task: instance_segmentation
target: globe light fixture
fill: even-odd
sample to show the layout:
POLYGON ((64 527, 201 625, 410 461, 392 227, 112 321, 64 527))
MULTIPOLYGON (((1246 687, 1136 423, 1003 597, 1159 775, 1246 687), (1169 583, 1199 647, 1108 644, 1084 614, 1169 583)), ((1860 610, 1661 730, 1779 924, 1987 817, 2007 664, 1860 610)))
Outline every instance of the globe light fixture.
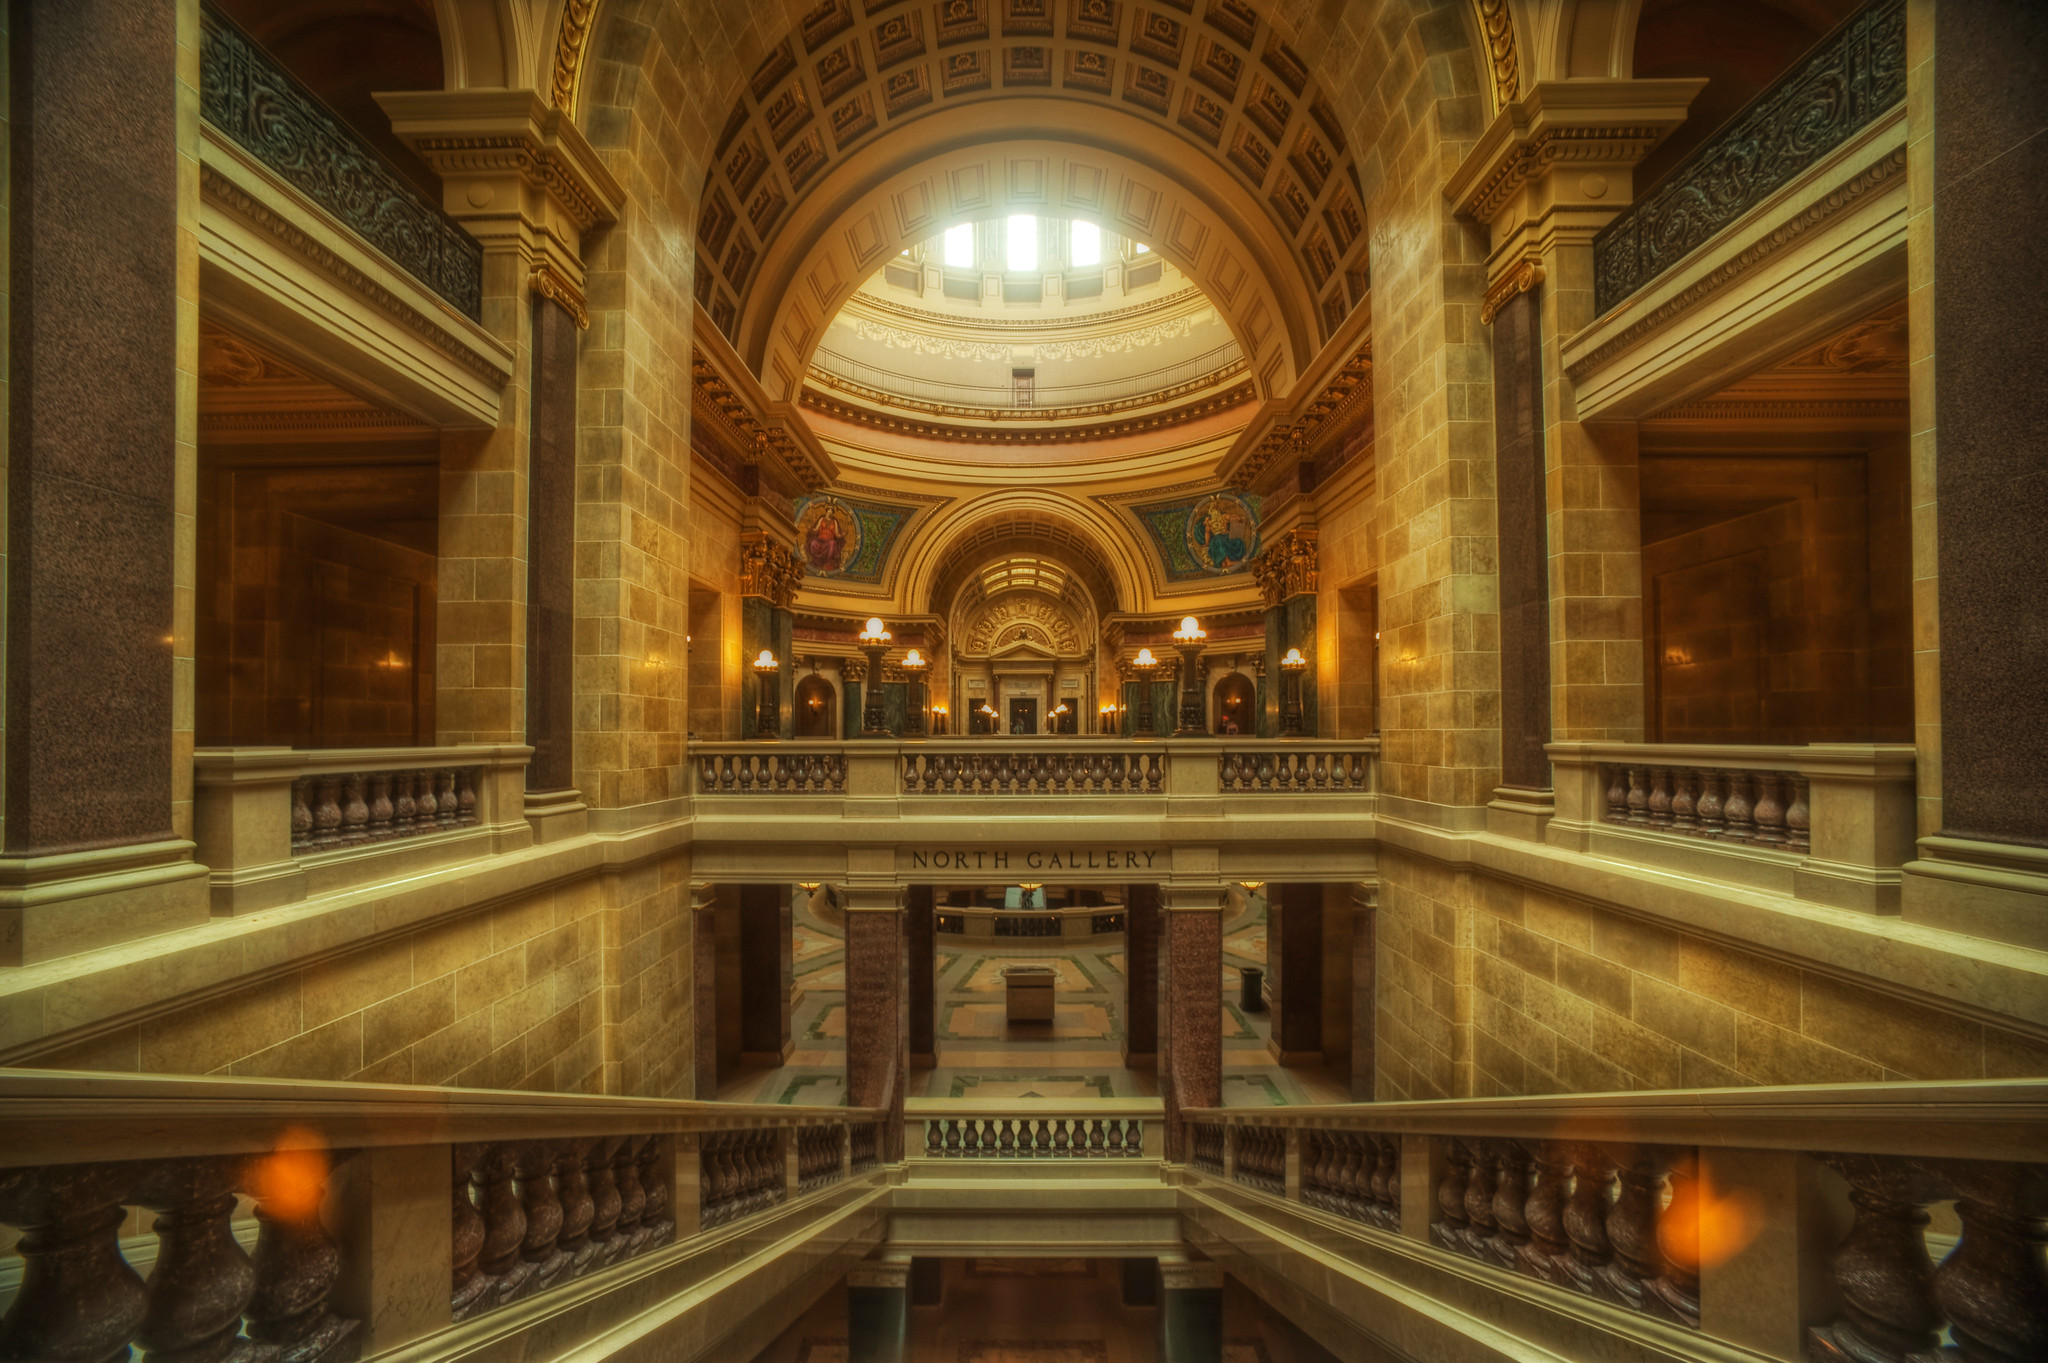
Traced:
POLYGON ((1200 674, 1200 653, 1206 634, 1196 617, 1189 616, 1182 619, 1180 628, 1172 634, 1181 658, 1178 722, 1174 731, 1175 736, 1199 736, 1207 733, 1205 706, 1200 674))
POLYGON ((906 707, 904 731, 907 736, 920 736, 925 732, 924 713, 925 691, 924 675, 930 664, 914 646, 908 650, 900 664, 906 675, 906 707))
POLYGON ((1280 661, 1282 684, 1281 709, 1281 728, 1283 736, 1300 736, 1304 724, 1302 683, 1310 662, 1297 647, 1292 647, 1280 661))
POLYGON ((861 738, 889 737, 886 708, 883 702, 882 685, 883 662, 893 637, 879 617, 870 617, 858 637, 867 659, 867 670, 864 689, 861 738))
POLYGON ((757 738, 772 739, 779 737, 780 723, 779 684, 779 664, 770 650, 762 649, 752 664, 757 676, 757 738))
POLYGON ((1130 666, 1138 673, 1140 702, 1136 733, 1140 735, 1153 735, 1154 718, 1152 696, 1152 678, 1159 665, 1159 660, 1154 657, 1149 647, 1141 648, 1130 666))

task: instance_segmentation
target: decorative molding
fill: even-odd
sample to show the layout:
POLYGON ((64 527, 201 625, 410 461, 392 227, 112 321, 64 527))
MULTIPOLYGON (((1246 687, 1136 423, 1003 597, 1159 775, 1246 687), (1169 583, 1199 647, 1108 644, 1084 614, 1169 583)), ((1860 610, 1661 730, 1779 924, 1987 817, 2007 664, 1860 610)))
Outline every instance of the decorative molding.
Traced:
POLYGON ((1671 132, 1672 123, 1643 123, 1621 125, 1579 124, 1546 127, 1525 140, 1518 140, 1457 205, 1458 209, 1489 225, 1524 186, 1557 166, 1570 163, 1596 163, 1602 165, 1628 165, 1639 161, 1671 132))
POLYGON ((1306 424, 1276 421, 1231 475, 1229 485, 1241 491, 1249 488, 1284 454, 1291 454, 1297 459, 1306 457, 1308 432, 1306 424))
POLYGON ((1050 322, 1044 316, 1020 317, 969 317, 917 307, 863 291, 849 301, 848 308, 894 316, 909 324, 930 327, 955 327, 964 323, 978 330, 1021 330, 1044 331, 1060 327, 1082 329, 1108 325, 1122 327, 1143 316, 1209 302, 1207 297, 1198 286, 1191 284, 1166 296, 1124 306, 1079 314, 1064 322, 1050 322))
POLYGON ((198 429, 201 437, 244 440, 274 436, 301 439, 322 434, 375 436, 424 436, 436 434, 436 429, 407 414, 381 409, 354 408, 342 410, 308 409, 290 412, 252 411, 205 412, 199 416, 198 429))
POLYGON ((802 561, 793 549, 761 532, 752 532, 741 537, 740 596, 765 598, 776 608, 789 609, 804 574, 802 561))
POLYGON ((616 214, 561 155, 532 134, 521 134, 462 136, 420 136, 409 139, 410 145, 433 170, 444 178, 509 171, 517 174, 528 186, 556 200, 581 232, 616 221, 616 214))
POLYGON ((441 323, 375 281, 300 228, 272 211, 215 167, 201 163, 201 194, 270 236, 279 245, 388 316, 434 348, 495 387, 502 387, 511 377, 510 370, 465 345, 441 323))
POLYGON ((528 276, 529 287, 538 295, 559 305, 571 316, 580 330, 588 330, 590 322, 587 306, 581 291, 544 255, 534 261, 528 276))
POLYGON ((1316 531, 1297 527, 1251 560, 1250 568, 1269 608, 1300 595, 1314 595, 1319 589, 1319 546, 1316 531))
POLYGON ((482 249, 479 243, 396 172, 344 122, 228 20, 210 6, 202 8, 201 117, 332 218, 474 322, 482 316, 482 249))
POLYGON ((1542 283, 1546 277, 1543 267, 1534 260, 1523 258, 1489 286, 1482 303, 1480 317, 1482 324, 1490 325, 1500 310, 1511 298, 1532 290, 1542 283))
POLYGON ((1078 406, 1012 407, 998 408, 964 406, 904 397, 865 385, 815 364, 807 375, 807 380, 881 406, 964 420, 1006 422, 1029 421, 1039 423, 1104 416, 1117 412, 1157 406, 1186 395, 1203 392, 1246 373, 1249 367, 1241 355, 1228 364, 1187 381, 1128 397, 1078 406))
POLYGON ((997 636, 1018 628, 1032 628, 1049 639, 1052 651, 1065 656, 1080 656, 1087 650, 1083 641, 1088 635, 1052 598, 1036 592, 1009 592, 985 604, 967 630, 958 651, 965 656, 986 656, 999 641, 997 636))
POLYGON ((552 104, 573 117, 575 100, 580 79, 582 63, 597 0, 566 0, 557 37, 551 82, 552 104))
POLYGON ((1094 425, 1020 428, 984 428, 894 417, 829 395, 807 382, 800 397, 801 406, 838 420, 895 435, 944 442, 989 445, 1060 445, 1125 438, 1169 429, 1256 401, 1256 388, 1250 381, 1169 410, 1094 425))
POLYGON ((1859 424, 1879 423, 1892 424, 1908 420, 1909 399, 1736 399, 1714 398, 1667 409, 1656 414, 1655 422, 1682 420, 1752 421, 1826 421, 1859 424))
POLYGON ((1508 0, 1471 0, 1489 65, 1494 99, 1493 108, 1496 113, 1513 102, 1519 96, 1519 64, 1515 30, 1508 0))
POLYGON ((1773 256, 1906 172, 1907 152, 1900 147, 1869 166, 1822 199, 1744 249, 1567 367, 1567 374, 1576 381, 1675 318, 1731 284, 1773 256))
POLYGON ((697 400, 692 410, 710 413, 740 448, 741 457, 753 464, 764 452, 779 458, 797 479, 805 492, 819 492, 829 485, 829 476, 813 462, 805 447, 780 420, 759 418, 714 365, 697 354, 692 361, 693 392, 697 400))
POLYGON ((1606 313, 1661 275, 1814 165, 1906 96, 1905 0, 1877 0, 1840 27, 1599 233, 1594 242, 1595 315, 1606 313))

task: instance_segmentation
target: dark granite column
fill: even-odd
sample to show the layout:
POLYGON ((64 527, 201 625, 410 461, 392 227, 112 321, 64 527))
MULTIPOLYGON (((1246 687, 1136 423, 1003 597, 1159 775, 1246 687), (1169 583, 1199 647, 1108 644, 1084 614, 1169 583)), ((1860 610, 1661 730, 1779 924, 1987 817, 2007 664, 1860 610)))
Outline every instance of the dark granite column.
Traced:
POLYGON ((848 1363, 906 1363, 910 1356, 910 1319, 909 1260, 863 1262, 848 1273, 848 1363))
POLYGON ((527 767, 528 792, 565 792, 574 787, 572 747, 576 424, 578 329, 574 318, 559 305, 536 294, 533 309, 529 467, 526 737, 535 752, 527 767))
POLYGON ((111 0, 11 0, 10 172, 5 849, 14 858, 166 841, 173 837, 173 627, 178 215, 175 5, 111 0))
POLYGON ((1497 474, 1496 498, 1499 566, 1501 702, 1500 719, 1502 786, 1518 791, 1549 792, 1553 781, 1544 745, 1551 739, 1546 470, 1544 452, 1539 287, 1515 295, 1499 309, 1492 322, 1497 474))
POLYGON ((1164 894, 1160 947, 1162 984, 1162 1021, 1159 1039, 1159 1087, 1166 1111, 1166 1157, 1172 1161, 1185 1159, 1181 1111, 1220 1106, 1222 990, 1221 921, 1225 892, 1222 886, 1168 887, 1164 894))
POLYGON ((716 889, 712 884, 702 883, 691 886, 691 948, 694 1043, 692 1096, 700 1100, 715 1099, 718 1087, 717 964, 716 889))
POLYGON ((2048 553, 2043 550, 2043 527, 2048 525, 2048 459, 2042 448, 2048 419, 2048 333, 2043 330, 2041 291, 2048 260, 2048 11, 2034 0, 1944 0, 1934 7, 1933 344, 1940 692, 1942 833, 1952 838, 2048 846, 2048 610, 2048 553))
POLYGON ((911 1259, 909 1274, 910 1304, 914 1306, 942 1306, 944 1295, 944 1260, 937 1258, 920 1257, 911 1259))
POLYGON ((906 941, 908 988, 908 1047, 910 1068, 925 1069, 935 1068, 935 915, 934 886, 917 885, 906 888, 906 941))
POLYGON ((1282 1064, 1316 1064, 1321 1062, 1323 973, 1322 892, 1321 884, 1286 884, 1269 887, 1268 960, 1276 975, 1276 1006, 1269 1045, 1282 1064))
POLYGON ((1157 1358, 1175 1363, 1221 1363, 1223 1339, 1222 1273, 1215 1263, 1161 1260, 1157 1323, 1157 1358))
POLYGON ((1158 1260, 1151 1258, 1128 1258, 1120 1261, 1121 1268, 1122 1304, 1126 1306, 1152 1307, 1158 1304, 1159 1274, 1158 1260))
POLYGON ((791 997, 793 989, 793 932, 791 888, 788 883, 740 886, 741 1049, 745 1060, 781 1066, 794 1048, 791 1033, 791 997))
POLYGON ((1136 884, 1125 886, 1126 955, 1123 1054, 1126 1067, 1156 1065, 1158 1060, 1158 982, 1157 965, 1160 925, 1160 893, 1157 884, 1136 884))
POLYGON ((1352 996, 1351 1095, 1354 1101, 1372 1101, 1376 1096, 1377 975, 1376 941, 1377 887, 1359 883, 1353 886, 1352 951, 1352 996))
POLYGON ((880 1155, 886 1163, 902 1158, 903 1109, 908 1053, 908 991, 905 916, 897 888, 849 890, 846 909, 845 1002, 847 1049, 847 1103, 853 1107, 885 1109, 880 1155))

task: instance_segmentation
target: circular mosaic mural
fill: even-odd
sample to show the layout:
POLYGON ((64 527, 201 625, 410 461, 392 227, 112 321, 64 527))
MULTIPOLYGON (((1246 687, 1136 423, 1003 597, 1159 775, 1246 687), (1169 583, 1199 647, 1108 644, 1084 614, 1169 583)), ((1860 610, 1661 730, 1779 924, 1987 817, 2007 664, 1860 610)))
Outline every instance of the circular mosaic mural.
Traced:
POLYGON ((797 526, 799 547, 808 574, 824 577, 837 576, 858 558, 862 534, 859 519, 847 504, 834 497, 824 496, 809 501, 799 514, 797 526))
POLYGON ((1241 570, 1257 550, 1256 515, 1243 496, 1231 491, 1221 491, 1197 500, 1190 509, 1186 523, 1186 544, 1191 557, 1208 573, 1222 574, 1241 570))

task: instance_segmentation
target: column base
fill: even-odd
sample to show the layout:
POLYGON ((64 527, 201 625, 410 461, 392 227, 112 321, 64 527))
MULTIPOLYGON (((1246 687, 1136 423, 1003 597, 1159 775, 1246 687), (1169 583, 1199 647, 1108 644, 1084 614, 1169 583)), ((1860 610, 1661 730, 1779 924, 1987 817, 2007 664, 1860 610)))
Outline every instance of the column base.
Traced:
POLYGON ((1545 831, 1555 812, 1555 794, 1554 790, 1504 786, 1494 790, 1494 797, 1486 807, 1486 831, 1493 835, 1541 843, 1545 841, 1545 831))
POLYGON ((2048 949, 2048 848, 1987 842, 1937 835, 1918 839, 1919 857, 1903 866, 1900 913, 1908 921, 2039 950, 2048 949))
POLYGON ((195 844, 181 838, 45 856, 0 857, 0 965, 29 965, 201 924, 209 919, 208 867, 192 861, 195 844))
POLYGON ((580 799, 580 792, 572 788, 550 791, 525 791, 524 814, 533 831, 534 844, 546 844, 583 836, 588 832, 588 806, 580 799))

